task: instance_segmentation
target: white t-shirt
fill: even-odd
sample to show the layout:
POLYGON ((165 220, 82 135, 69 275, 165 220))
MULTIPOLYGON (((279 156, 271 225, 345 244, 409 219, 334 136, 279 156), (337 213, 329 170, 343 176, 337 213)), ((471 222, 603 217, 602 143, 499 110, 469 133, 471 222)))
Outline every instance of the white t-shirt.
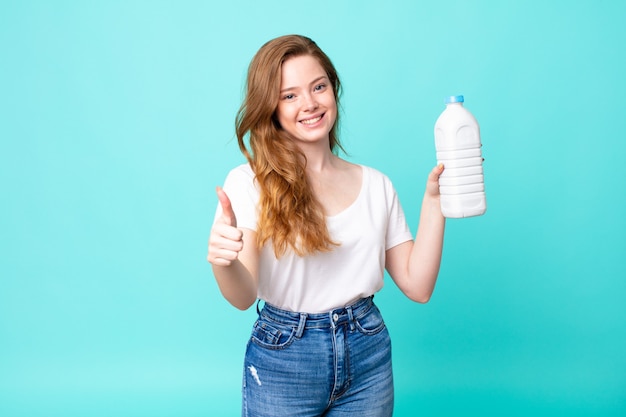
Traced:
MULTIPOLYGON (((338 214, 326 217, 327 225, 332 240, 341 244, 330 251, 303 257, 298 256, 289 250, 277 260, 270 241, 261 250, 259 264, 258 298, 285 310, 310 313, 320 313, 344 306, 358 299, 372 295, 382 288, 385 262, 385 251, 397 245, 413 239, 394 188, 388 177, 373 168, 361 166, 363 174, 361 190, 356 200, 347 208, 338 214)), ((230 199, 240 228, 257 229, 257 207, 259 192, 254 180, 254 174, 248 163, 235 168, 228 174, 223 187, 230 199)), ((222 209, 218 203, 217 219, 222 209)))

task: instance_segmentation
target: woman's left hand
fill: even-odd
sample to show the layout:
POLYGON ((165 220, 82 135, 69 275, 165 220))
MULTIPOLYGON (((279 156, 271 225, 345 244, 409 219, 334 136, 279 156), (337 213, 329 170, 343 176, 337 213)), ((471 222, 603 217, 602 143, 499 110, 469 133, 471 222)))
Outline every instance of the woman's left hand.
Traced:
POLYGON ((425 195, 428 197, 436 198, 438 199, 440 194, 439 189, 439 178, 444 170, 444 164, 439 164, 433 168, 428 177, 425 195))

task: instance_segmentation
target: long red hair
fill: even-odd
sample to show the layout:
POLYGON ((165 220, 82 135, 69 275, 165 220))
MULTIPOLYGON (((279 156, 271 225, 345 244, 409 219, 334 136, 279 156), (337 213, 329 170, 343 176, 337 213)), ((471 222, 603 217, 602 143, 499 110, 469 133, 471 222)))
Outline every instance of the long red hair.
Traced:
MULTIPOLYGON (((298 255, 306 255, 321 251, 329 251, 338 244, 333 242, 327 229, 325 216, 322 207, 315 197, 305 175, 306 158, 279 124, 276 117, 276 111, 279 101, 282 63, 289 58, 308 54, 316 58, 326 73, 332 86, 338 110, 341 86, 336 70, 328 56, 309 38, 298 35, 288 35, 273 39, 262 46, 252 60, 248 69, 245 98, 236 116, 236 132, 240 149, 251 165, 260 189, 259 214, 257 229, 257 243, 260 247, 271 241, 276 256, 280 257, 290 248, 298 255)), ((329 134, 331 152, 342 148, 337 136, 338 116, 329 134)))

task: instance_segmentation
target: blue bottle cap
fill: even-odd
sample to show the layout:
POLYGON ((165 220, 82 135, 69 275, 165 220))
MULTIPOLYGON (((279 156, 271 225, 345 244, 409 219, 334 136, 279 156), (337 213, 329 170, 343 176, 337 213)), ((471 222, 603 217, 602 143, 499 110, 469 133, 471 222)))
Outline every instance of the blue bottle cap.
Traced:
POLYGON ((450 96, 445 98, 444 101, 445 104, 455 103, 459 102, 462 103, 464 102, 464 96, 462 95, 458 95, 456 96, 450 96))

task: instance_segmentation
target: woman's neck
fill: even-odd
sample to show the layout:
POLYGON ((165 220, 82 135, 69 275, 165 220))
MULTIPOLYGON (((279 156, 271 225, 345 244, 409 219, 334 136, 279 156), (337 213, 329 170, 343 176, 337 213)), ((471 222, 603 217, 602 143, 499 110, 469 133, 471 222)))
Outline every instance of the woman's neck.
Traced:
POLYGON ((328 170, 333 168, 339 158, 332 153, 327 143, 325 146, 312 146, 305 149, 300 148, 306 158, 306 171, 310 174, 314 175, 328 170))

